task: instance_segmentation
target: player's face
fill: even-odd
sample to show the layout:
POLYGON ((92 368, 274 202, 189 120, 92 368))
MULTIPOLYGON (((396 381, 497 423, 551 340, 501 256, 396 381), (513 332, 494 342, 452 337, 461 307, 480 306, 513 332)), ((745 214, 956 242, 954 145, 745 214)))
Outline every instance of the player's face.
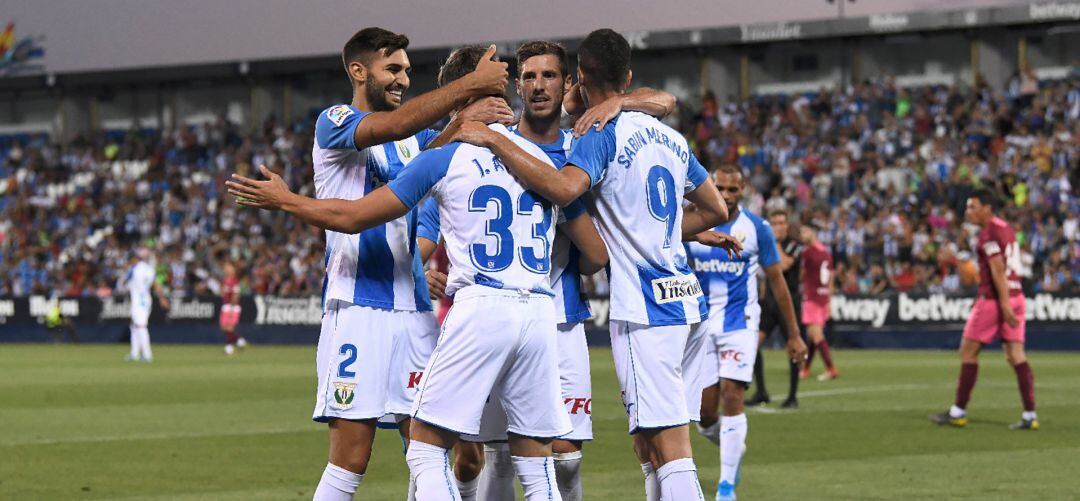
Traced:
POLYGON ((412 69, 406 51, 400 49, 388 55, 384 55, 380 52, 372 56, 364 86, 368 104, 373 111, 391 111, 398 108, 402 102, 403 95, 410 85, 409 73, 412 69))
POLYGON ((806 244, 812 243, 814 236, 814 230, 810 227, 808 225, 804 225, 800 231, 800 239, 801 243, 806 244))
POLYGON ((774 215, 769 218, 770 224, 773 228, 776 239, 780 241, 785 240, 788 234, 789 228, 787 217, 783 215, 774 215))
POLYGON ((743 178, 741 174, 724 172, 718 171, 714 176, 714 181, 716 186, 727 206, 729 213, 736 209, 741 199, 743 184, 743 178))
POLYGON ((232 264, 227 264, 224 268, 224 272, 226 277, 230 277, 231 278, 235 276, 235 269, 232 264))
POLYGON ((978 225, 983 225, 987 218, 985 214, 987 211, 987 206, 983 205, 978 198, 969 198, 966 203, 965 218, 968 222, 978 225))
POLYGON ((569 89, 571 84, 569 75, 564 75, 560 68, 558 57, 549 53, 531 57, 523 61, 517 83, 517 91, 524 103, 524 114, 526 118, 541 119, 547 119, 560 114, 564 95, 569 89))

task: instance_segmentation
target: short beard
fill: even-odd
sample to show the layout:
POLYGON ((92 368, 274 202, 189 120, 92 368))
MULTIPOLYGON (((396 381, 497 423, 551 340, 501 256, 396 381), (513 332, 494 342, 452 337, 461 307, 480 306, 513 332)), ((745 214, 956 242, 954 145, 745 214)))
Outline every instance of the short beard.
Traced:
POLYGON ((561 119, 561 102, 558 106, 554 107, 550 114, 544 116, 532 114, 528 108, 528 104, 526 101, 522 114, 522 120, 527 122, 535 128, 543 128, 561 119))
POLYGON ((385 87, 379 87, 373 79, 367 79, 364 84, 364 92, 369 106, 373 112, 392 111, 397 109, 398 105, 394 105, 389 102, 386 97, 386 91, 385 87))

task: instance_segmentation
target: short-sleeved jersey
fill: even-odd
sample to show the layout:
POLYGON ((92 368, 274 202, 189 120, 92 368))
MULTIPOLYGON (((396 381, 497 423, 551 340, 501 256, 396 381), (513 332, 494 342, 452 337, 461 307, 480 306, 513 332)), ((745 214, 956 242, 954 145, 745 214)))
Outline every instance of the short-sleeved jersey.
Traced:
MULTIPOLYGON (((451 265, 446 291, 449 296, 466 286, 479 285, 497 288, 528 291, 550 295, 551 245, 558 211, 552 204, 521 187, 505 167, 490 150, 463 143, 453 143, 446 146, 426 151, 416 158, 408 169, 387 185, 408 208, 417 207, 430 192, 437 204, 440 230, 451 265)), ((536 146, 500 125, 491 125, 492 129, 504 134, 526 151, 548 163, 547 156, 536 146)))
POLYGON ((144 261, 140 261, 130 268, 125 278, 124 282, 129 291, 131 302, 132 309, 149 309, 152 305, 152 300, 151 291, 155 278, 155 272, 152 266, 144 261))
POLYGON ((735 220, 714 228, 718 231, 732 235, 739 240, 743 248, 739 256, 730 259, 725 250, 695 242, 686 243, 691 265, 708 299, 710 317, 714 323, 723 317, 722 332, 745 330, 757 331, 760 325, 761 309, 758 299, 758 288, 757 275, 760 268, 771 266, 779 262, 779 255, 774 234, 769 224, 758 216, 741 208, 735 220))
POLYGON ((591 130, 574 142, 568 163, 584 170, 589 175, 598 230, 608 246, 610 258, 609 275, 611 299, 610 318, 645 325, 686 325, 696 323, 707 317, 707 303, 697 280, 688 265, 681 235, 684 195, 707 180, 707 173, 692 153, 686 141, 679 133, 652 117, 639 112, 623 112, 599 131, 591 130))
POLYGON ((1020 276, 1017 270, 1022 267, 1020 249, 1015 236, 1015 232, 1004 220, 994 216, 988 225, 980 231, 977 241, 977 252, 980 278, 978 291, 981 296, 989 298, 997 298, 992 278, 989 261, 993 256, 1002 255, 1005 268, 1006 278, 1010 295, 1017 295, 1022 293, 1022 285, 1020 276))
MULTIPOLYGON (((401 218, 354 235, 326 230, 326 280, 324 284, 324 299, 334 299, 375 308, 412 311, 428 311, 432 309, 423 274, 415 237, 418 213, 414 211, 401 218)), ((368 113, 340 103, 325 110, 318 116, 313 152, 314 178, 317 198, 359 199, 397 176, 437 134, 429 129, 407 139, 357 150, 354 141, 355 128, 368 113)))
POLYGON ((802 285, 803 289, 804 300, 816 303, 828 303, 830 299, 830 281, 833 269, 833 260, 830 252, 821 242, 804 247, 802 255, 803 281, 802 285))
POLYGON ((223 304, 238 304, 240 300, 240 280, 236 277, 227 277, 223 279, 221 286, 221 299, 223 304))

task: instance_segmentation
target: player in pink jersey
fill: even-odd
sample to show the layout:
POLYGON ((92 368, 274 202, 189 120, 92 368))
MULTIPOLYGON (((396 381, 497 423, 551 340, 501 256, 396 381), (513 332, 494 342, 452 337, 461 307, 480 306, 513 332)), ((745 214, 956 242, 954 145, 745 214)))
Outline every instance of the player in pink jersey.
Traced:
POLYGON ((937 424, 961 427, 967 424, 966 408, 977 378, 979 354, 983 345, 1000 338, 1006 358, 1015 371, 1024 411, 1020 420, 1009 428, 1037 430, 1039 426, 1035 410, 1034 377, 1024 351, 1025 329, 1025 302, 1018 270, 1022 267, 1020 249, 1013 229, 1002 219, 994 215, 994 194, 981 190, 968 199, 965 217, 968 221, 981 227, 977 242, 977 250, 980 278, 978 295, 964 329, 960 348, 961 368, 954 405, 946 412, 929 416, 937 424))
POLYGON ((226 355, 233 355, 237 347, 242 348, 247 347, 247 341, 236 333, 236 328, 239 322, 241 313, 240 298, 240 283, 235 266, 230 263, 224 266, 224 277, 221 284, 220 292, 222 304, 219 320, 220 327, 225 336, 227 343, 224 349, 226 355))
POLYGON ((812 221, 802 225, 800 231, 800 238, 805 246, 801 264, 803 297, 801 312, 802 322, 806 327, 809 340, 808 357, 800 377, 807 377, 815 352, 819 352, 827 370, 817 378, 823 381, 838 378, 838 372, 834 366, 828 342, 824 334, 825 326, 830 316, 830 299, 833 288, 833 261, 830 251, 818 238, 818 229, 812 221))

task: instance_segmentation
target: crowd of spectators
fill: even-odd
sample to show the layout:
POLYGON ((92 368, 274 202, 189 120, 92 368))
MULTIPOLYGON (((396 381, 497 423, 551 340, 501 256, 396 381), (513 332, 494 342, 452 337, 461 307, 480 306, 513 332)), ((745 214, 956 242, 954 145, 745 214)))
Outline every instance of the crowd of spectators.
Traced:
MULTIPOLYGON (((976 230, 962 221, 966 196, 981 187, 995 191, 1003 202, 998 213, 1016 228, 1022 251, 1020 258, 1029 291, 1080 291, 1080 79, 1044 82, 1032 94, 1030 86, 1011 85, 1003 95, 984 85, 903 88, 886 77, 844 89, 785 96, 756 96, 747 101, 722 104, 707 94, 700 109, 683 108, 675 120, 704 164, 734 163, 743 167, 748 183, 744 204, 757 214, 781 207, 825 225, 824 239, 836 257, 837 288, 844 293, 919 292, 962 292, 978 280, 973 247, 976 230)), ((161 282, 175 294, 215 294, 224 263, 237 264, 248 293, 289 295, 317 294, 321 288, 324 251, 322 233, 288 216, 237 207, 222 187, 231 172, 249 173, 262 162, 284 175, 290 186, 313 194, 311 155, 313 124, 309 118, 286 126, 270 119, 254 134, 224 120, 160 133, 137 131, 81 137, 59 146, 43 136, 0 145, 0 295, 52 294, 109 296, 138 245, 153 249, 161 282)))

